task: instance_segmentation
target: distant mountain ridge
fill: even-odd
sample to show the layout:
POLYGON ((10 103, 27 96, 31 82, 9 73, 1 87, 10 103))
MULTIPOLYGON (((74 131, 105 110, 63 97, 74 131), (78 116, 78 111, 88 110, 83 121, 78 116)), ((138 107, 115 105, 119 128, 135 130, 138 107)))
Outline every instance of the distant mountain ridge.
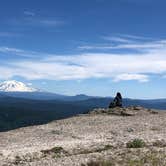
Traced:
MULTIPOLYGON (((9 80, 11 81, 7 81, 0 83, 0 97, 8 96, 11 97, 28 99, 33 100, 57 100, 69 102, 74 102, 76 101, 81 104, 82 103, 92 103, 89 105, 94 105, 95 103, 100 106, 106 106, 105 104, 106 101, 108 104, 108 101, 112 100, 112 97, 104 97, 94 96, 90 96, 83 94, 79 94, 74 96, 70 96, 53 93, 40 90, 41 89, 34 88, 22 82, 17 81, 13 80, 9 80)), ((125 98, 124 100, 123 98, 124 105, 135 104, 145 104, 150 103, 154 105, 160 103, 166 102, 166 99, 146 99, 148 100, 140 99, 135 99, 125 98)))
MULTIPOLYGON (((72 116, 79 114, 86 113, 91 110, 95 108, 107 108, 110 102, 114 98, 110 97, 89 96, 81 94, 74 96, 69 96, 51 93, 38 90, 21 83, 19 82, 11 81, 9 82, 5 82, 5 84, 0 84, 1 89, 0 94, 0 131, 3 131, 30 125, 41 124, 46 123, 53 120, 60 119, 72 116)), ((148 108, 153 108, 157 109, 166 110, 166 99, 157 99, 149 100, 133 99, 123 98, 123 106, 129 106, 133 105, 140 106, 148 108)))
POLYGON ((9 80, 11 81, 5 81, 1 83, 0 84, 0 95, 19 98, 31 99, 38 100, 56 100, 73 101, 84 100, 92 98, 91 96, 86 96, 88 95, 81 94, 74 96, 70 96, 53 93, 40 90, 41 89, 34 88, 22 82, 17 81, 13 80, 9 80))

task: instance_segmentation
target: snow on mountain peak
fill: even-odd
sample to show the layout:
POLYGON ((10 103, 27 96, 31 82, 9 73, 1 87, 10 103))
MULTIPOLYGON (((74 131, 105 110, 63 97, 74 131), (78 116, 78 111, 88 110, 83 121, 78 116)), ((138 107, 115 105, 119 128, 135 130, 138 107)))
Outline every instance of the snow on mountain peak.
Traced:
POLYGON ((1 83, 0 84, 0 91, 5 92, 34 92, 38 91, 38 90, 27 85, 21 82, 13 80, 9 80, 11 81, 5 81, 1 83))

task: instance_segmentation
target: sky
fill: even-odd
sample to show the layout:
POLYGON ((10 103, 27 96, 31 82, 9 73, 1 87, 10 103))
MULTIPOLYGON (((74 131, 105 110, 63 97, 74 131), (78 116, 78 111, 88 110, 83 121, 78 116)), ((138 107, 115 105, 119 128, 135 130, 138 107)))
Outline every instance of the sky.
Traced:
POLYGON ((96 96, 114 96, 117 91, 120 91, 124 97, 148 99, 153 98, 166 98, 166 23, 165 19, 166 15, 166 0, 160 0, 156 1, 152 0, 27 0, 0 0, 0 81, 11 80, 18 80, 43 90, 60 94, 72 95, 79 94, 84 94, 96 96))

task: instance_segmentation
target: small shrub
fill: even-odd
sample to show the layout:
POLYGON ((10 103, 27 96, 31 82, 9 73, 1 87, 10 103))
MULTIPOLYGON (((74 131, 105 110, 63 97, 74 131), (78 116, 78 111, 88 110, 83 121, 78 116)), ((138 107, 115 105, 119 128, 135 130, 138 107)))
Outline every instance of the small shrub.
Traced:
POLYGON ((126 146, 128 148, 141 148, 145 147, 145 142, 141 139, 134 139, 134 140, 127 143, 126 146))
POLYGON ((132 128, 127 128, 127 131, 130 132, 134 132, 134 129, 132 128))

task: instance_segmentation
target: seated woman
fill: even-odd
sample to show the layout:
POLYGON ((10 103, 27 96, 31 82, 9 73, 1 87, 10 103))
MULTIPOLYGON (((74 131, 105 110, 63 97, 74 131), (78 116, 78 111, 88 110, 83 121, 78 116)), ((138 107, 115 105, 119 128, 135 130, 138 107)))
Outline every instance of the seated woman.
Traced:
POLYGON ((120 92, 118 92, 116 96, 112 102, 110 103, 109 108, 120 107, 122 107, 122 97, 120 92))

